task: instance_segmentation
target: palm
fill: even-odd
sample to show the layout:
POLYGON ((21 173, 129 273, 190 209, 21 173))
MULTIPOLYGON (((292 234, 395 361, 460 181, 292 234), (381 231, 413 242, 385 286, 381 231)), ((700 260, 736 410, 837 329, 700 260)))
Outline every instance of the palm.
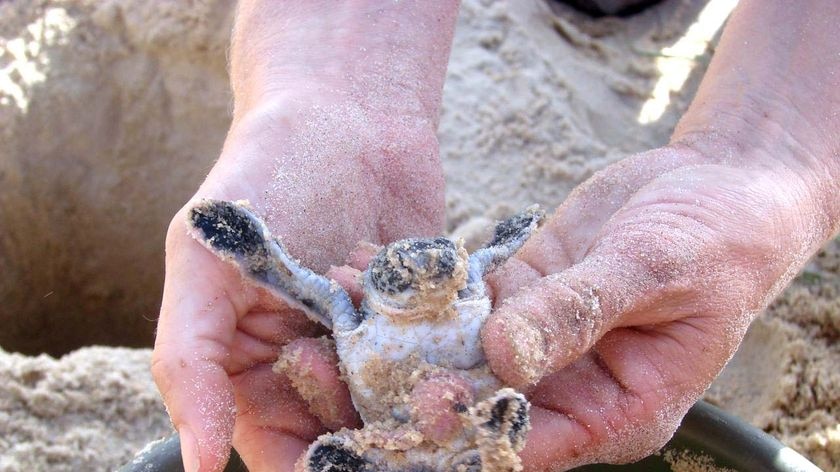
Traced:
MULTIPOLYGON (((317 334, 318 327, 298 312, 287 309, 246 284, 234 268, 221 261, 185 236, 178 251, 169 251, 173 262, 187 272, 180 275, 177 280, 190 286, 186 289, 172 288, 176 293, 184 294, 177 301, 176 311, 198 314, 188 319, 162 319, 160 323, 186 323, 179 326, 160 326, 162 330, 193 333, 191 349, 180 348, 180 365, 184 372, 165 376, 170 382, 191 377, 195 388, 187 387, 194 401, 187 413, 234 419, 225 412, 235 409, 237 414, 233 438, 234 445, 248 461, 279 460, 282 464, 297 456, 264 457, 254 451, 282 451, 284 444, 296 445, 294 438, 311 438, 325 430, 294 391, 288 379, 271 371, 271 365, 276 360, 280 347, 293 339, 317 334)), ((203 423, 204 430, 193 434, 212 437, 227 436, 233 424, 203 423)), ((212 450, 212 454, 222 461, 228 450, 212 450)), ((167 398, 170 386, 161 384, 162 395, 167 398)), ((158 350, 167 348, 158 344, 158 350)))
POLYGON ((491 365, 502 378, 521 387, 536 378, 541 381, 529 391, 533 404, 533 429, 523 456, 531 470, 546 470, 551 465, 569 467, 594 460, 620 462, 645 456, 668 439, 682 416, 713 379, 737 346, 751 317, 761 309, 795 260, 802 240, 778 238, 778 233, 798 225, 802 204, 797 189, 774 186, 780 177, 776 171, 719 164, 687 149, 670 148, 638 155, 603 171, 578 189, 557 212, 544 230, 490 281, 496 295, 497 311, 483 334, 491 365), (512 345, 529 338, 540 348, 523 351, 512 345))
MULTIPOLYGON (((201 458, 201 470, 215 470, 227 457, 231 441, 251 470, 288 470, 310 441, 325 430, 354 425, 357 420, 346 387, 340 386, 335 357, 312 337, 322 333, 313 322, 244 281, 233 266, 217 258, 187 234, 186 206, 174 218, 167 236, 166 281, 153 361, 153 373, 181 438, 185 458, 201 458), (282 375, 272 372, 272 365, 284 350, 296 350, 288 357, 296 359, 282 375)), ((428 129, 394 134, 405 138, 406 154, 415 167, 411 173, 400 170, 403 161, 389 158, 385 148, 362 146, 350 150, 321 143, 312 136, 338 136, 356 129, 375 134, 370 122, 355 123, 343 114, 305 108, 286 129, 293 105, 284 103, 263 106, 261 114, 232 127, 222 156, 198 193, 196 198, 248 199, 268 221, 273 234, 280 238, 291 253, 319 272, 342 260, 358 240, 390 240, 409 234, 434 234, 442 221, 442 178, 434 136, 428 129), (300 151, 300 142, 319 142, 315 156, 300 151), (395 177, 384 181, 370 174, 370 168, 395 177), (315 113, 320 127, 311 128, 305 113, 315 113), (379 187, 393 184, 397 190, 379 187)), ((383 138, 370 143, 391 143, 383 138)))

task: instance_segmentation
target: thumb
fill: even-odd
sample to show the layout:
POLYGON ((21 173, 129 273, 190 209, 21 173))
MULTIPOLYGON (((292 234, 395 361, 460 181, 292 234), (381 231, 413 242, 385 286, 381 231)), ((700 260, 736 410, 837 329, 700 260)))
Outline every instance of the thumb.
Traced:
POLYGON ((203 283, 194 283, 198 278, 193 268, 219 267, 215 257, 192 241, 188 241, 176 251, 168 251, 172 263, 168 264, 161 311, 153 355, 151 370, 172 421, 180 436, 183 459, 186 471, 217 471, 223 469, 228 460, 235 417, 235 402, 233 388, 223 363, 229 356, 230 339, 235 333, 237 311, 217 277, 206 276, 203 283))
POLYGON ((181 360, 173 361, 155 358, 152 365, 153 374, 164 399, 169 415, 180 437, 182 457, 185 471, 219 471, 223 469, 228 460, 233 429, 235 411, 233 393, 226 374, 221 367, 210 362, 181 360))
POLYGON ((492 370, 506 383, 518 387, 532 385, 569 364, 593 347, 604 334, 615 327, 666 322, 689 315, 695 310, 693 287, 709 285, 699 281, 696 261, 711 235, 700 225, 690 225, 689 230, 676 228, 686 223, 670 221, 676 215, 661 215, 661 221, 625 222, 601 238, 582 261, 565 270, 540 278, 517 291, 497 308, 483 328, 482 339, 484 350, 492 370))

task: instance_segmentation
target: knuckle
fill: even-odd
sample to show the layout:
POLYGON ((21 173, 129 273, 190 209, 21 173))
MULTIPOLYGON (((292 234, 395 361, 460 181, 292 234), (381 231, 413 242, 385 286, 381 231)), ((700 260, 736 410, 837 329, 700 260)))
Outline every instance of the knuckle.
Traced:
POLYGON ((586 351, 601 337, 607 321, 602 308, 600 289, 582 277, 575 277, 574 273, 549 274, 545 279, 550 288, 550 295, 541 313, 536 318, 546 337, 546 345, 551 357, 562 363, 586 351), (569 352, 550 352, 561 350, 569 352))
POLYGON ((713 231, 701 221, 693 217, 666 211, 657 211, 644 214, 644 218, 638 218, 625 222, 611 236, 607 241, 619 250, 622 255, 632 263, 631 269, 637 272, 637 277, 661 285, 686 275, 700 265, 701 254, 705 253, 713 240, 713 231))
POLYGON ((185 212, 186 214, 187 208, 185 205, 183 208, 179 210, 171 220, 167 228, 165 239, 165 250, 167 254, 172 254, 183 242, 188 236, 187 231, 185 212))

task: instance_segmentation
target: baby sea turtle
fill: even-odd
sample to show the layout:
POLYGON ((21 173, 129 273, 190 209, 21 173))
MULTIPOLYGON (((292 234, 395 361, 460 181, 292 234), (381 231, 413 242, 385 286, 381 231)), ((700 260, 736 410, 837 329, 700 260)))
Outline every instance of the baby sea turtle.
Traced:
POLYGON ((346 429, 320 436, 309 448, 298 467, 308 472, 345 471, 510 471, 522 469, 517 454, 523 447, 529 426, 529 404, 524 395, 502 385, 487 366, 480 342, 480 331, 492 308, 482 277, 513 255, 536 230, 545 213, 535 205, 497 225, 491 242, 469 256, 461 244, 443 237, 406 239, 390 243, 373 258, 362 275, 364 298, 357 310, 346 291, 336 283, 304 267, 290 255, 245 202, 201 200, 190 209, 188 217, 192 235, 219 257, 235 264, 246 277, 332 330, 343 376, 350 389, 352 400, 366 426, 359 430, 346 429), (431 379, 447 379, 467 387, 453 403, 461 422, 456 434, 443 440, 426 438, 419 426, 423 420, 410 402, 416 386, 431 379))

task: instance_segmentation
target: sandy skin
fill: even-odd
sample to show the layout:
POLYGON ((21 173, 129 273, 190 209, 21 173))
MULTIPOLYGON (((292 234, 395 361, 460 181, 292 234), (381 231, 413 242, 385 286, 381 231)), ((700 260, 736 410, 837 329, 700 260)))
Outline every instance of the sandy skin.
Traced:
MULTIPOLYGON (((163 254, 161 229, 211 168, 228 128, 230 99, 226 61, 233 1, 175 2, 167 10, 150 1, 89 2, 81 0, 33 2, 12 0, 3 3, 4 23, 3 40, 32 39, 30 25, 39 24, 45 12, 67 14, 78 24, 68 32, 56 31, 56 44, 40 43, 40 52, 24 65, 49 58, 45 81, 24 88, 30 103, 25 113, 12 106, 3 108, 2 177, 5 189, 0 227, 26 230, 7 254, 31 256, 55 279, 18 279, 14 270, 4 270, 8 288, 52 320, 68 320, 72 294, 95 301, 74 316, 96 324, 71 323, 91 343, 119 318, 119 326, 133 337, 141 331, 129 318, 152 331, 160 291, 163 254), (83 169, 98 183, 131 180, 118 188, 133 205, 127 209, 108 186, 78 185, 76 178, 83 169), (102 280, 133 290, 125 293, 125 302, 143 301, 139 310, 104 296, 102 280), (78 205, 92 219, 81 221, 56 201, 78 205), (80 284, 67 280, 67 264, 94 264, 75 274, 80 284), (139 263, 158 268, 153 274, 124 270, 139 263), (89 257, 74 252, 84 240, 92 244, 89 257), (114 156, 119 156, 118 174, 111 173, 114 156), (103 259, 113 264, 113 270, 95 264, 103 259), (72 233, 51 231, 56 227, 73 229, 72 233), (129 234, 109 235, 121 227, 129 234), (101 204, 102 212, 83 205, 101 204), (145 249, 135 254, 125 246, 145 249)), ((678 116, 684 112, 713 50, 699 56, 686 87, 671 94, 671 103, 662 119, 645 126, 634 125, 638 110, 659 75, 656 58, 648 55, 675 42, 695 20, 704 3, 668 2, 650 12, 627 19, 590 21, 564 10, 555 20, 542 2, 487 3, 467 0, 462 6, 440 131, 447 176, 448 230, 481 227, 532 200, 554 208, 576 184, 621 155, 659 145, 667 139, 678 116), (475 67, 475 57, 483 58, 482 68, 475 67)), ((3 353, 9 397, 21 400, 3 434, 15 444, 9 454, 27 469, 75 470, 71 463, 90 469, 114 469, 129 459, 128 451, 102 447, 120 426, 107 415, 137 407, 119 394, 116 383, 128 382, 152 399, 158 396, 144 374, 128 379, 107 375, 115 388, 114 411, 97 408, 80 416, 71 409, 100 397, 101 370, 146 369, 151 352, 139 350, 137 357, 87 349, 57 362, 35 358, 48 375, 61 371, 68 384, 43 396, 44 382, 33 386, 25 368, 33 359, 3 353), (44 419, 42 407, 61 415, 62 431, 76 431, 90 439, 83 455, 76 436, 57 433, 55 419, 44 419), (50 448, 43 454, 32 454, 29 447, 50 448), (78 383, 75 378, 89 375, 95 380, 78 383)), ((828 393, 838 391, 835 372, 839 354, 830 340, 836 339, 836 279, 815 279, 803 276, 762 320, 775 344, 782 358, 762 379, 774 382, 769 396, 739 411, 739 401, 726 406, 814 458, 825 470, 833 470, 837 456, 836 409, 828 393), (773 375, 782 369, 783 382, 773 375)), ((154 418, 155 430, 144 420, 124 424, 135 447, 170 430, 163 407, 151 402, 137 418, 154 418)), ((14 298, 6 298, 5 316, 27 323, 17 332, 41 335, 47 347, 60 348, 37 316, 23 316, 14 298)), ((749 362, 729 371, 739 385, 748 384, 756 367, 749 362)), ((32 263, 14 257, 5 268, 29 271, 32 263)), ((816 77, 798 66, 790 77, 816 77)), ((760 343, 764 335, 747 337, 745 343, 760 343)), ((56 322, 61 334, 67 334, 67 324, 56 322)), ((6 352, 22 348, 2 342, 6 352)), ((823 96, 809 103, 832 103, 823 96)), ((20 340, 11 327, 6 333, 20 340)))
MULTIPOLYGON (((535 471, 596 460, 627 461, 656 449, 671 435, 679 418, 707 386, 734 351, 753 316, 779 291, 806 259, 837 227, 839 210, 834 199, 838 170, 828 150, 837 147, 831 134, 807 123, 830 121, 837 73, 812 58, 837 53, 830 39, 827 5, 816 1, 792 13, 784 4, 742 3, 734 15, 694 106, 688 111, 669 146, 631 157, 602 171, 571 195, 555 214, 543 238, 532 241, 509 278, 499 277, 497 293, 509 293, 484 331, 484 346, 494 372, 510 384, 532 388, 535 427, 522 458, 535 471), (739 94, 745 77, 760 82, 755 91, 774 90, 790 103, 816 103, 801 117, 768 96, 739 94), (768 38, 754 27, 794 13, 806 16, 804 23, 781 22, 790 28, 768 38), (744 57, 734 45, 758 38, 765 50, 809 51, 805 56, 766 53, 744 57), (793 66, 818 79, 793 86, 785 79, 793 66), (792 143, 779 128, 795 136, 792 143)), ((258 56, 245 54, 233 60, 233 70, 257 72, 233 77, 238 109, 226 149, 198 196, 232 199, 249 198, 272 215, 279 235, 300 246, 304 259, 313 246, 302 241, 320 240, 332 256, 361 238, 383 243, 382 228, 409 228, 388 219, 416 203, 430 204, 424 223, 436 221, 434 175, 436 158, 427 141, 436 123, 435 113, 407 115, 417 127, 399 127, 398 135, 377 134, 350 148, 357 161, 340 160, 341 186, 319 173, 338 159, 323 139, 341 137, 348 124, 327 120, 327 129, 311 117, 325 114, 296 115, 283 106, 319 90, 303 84, 294 96, 272 95, 274 84, 288 85, 290 77, 279 62, 259 63, 258 56), (408 145, 426 142, 424 158, 410 163, 386 159, 371 167, 366 145, 384 138, 408 145), (253 162, 268 148, 291 150, 274 174, 253 162), (375 173, 390 165, 387 176, 412 174, 405 191, 394 193, 375 173), (351 183, 377 181, 381 194, 398 197, 386 205, 351 183), (349 208, 331 208, 337 188, 358 190, 349 208), (282 184, 284 203, 260 198, 272 188, 271 177, 282 184), (324 160, 295 158, 295 150, 328 150, 324 160), (323 237, 324 228, 335 227, 334 221, 350 221, 350 231, 323 237), (322 211, 301 215, 302 203, 320 202, 322 211), (374 169, 374 178, 359 179, 359 169, 374 169), (289 124, 288 134, 276 133, 276 123, 289 124), (318 131, 308 138, 296 124, 318 131), (256 185, 247 189, 236 186, 243 180, 256 185)), ((174 224, 168 242, 167 280, 154 373, 184 439, 195 437, 194 447, 185 447, 185 463, 210 471, 220 463, 228 440, 241 444, 249 466, 290 467, 290 453, 301 445, 286 433, 312 434, 278 417, 280 435, 263 434, 271 422, 250 428, 240 414, 234 431, 230 359, 238 357, 229 333, 265 301, 252 291, 231 292, 242 284, 199 255, 183 239, 183 229, 174 224), (175 378, 185 378, 219 395, 212 414, 207 416, 175 378), (207 284, 197 293, 186 288, 198 266, 207 284), (191 333, 184 343, 191 353, 175 349, 174 333, 191 333), (213 299, 219 307, 198 320, 193 315, 213 299), (236 436, 250 429, 252 436, 246 443, 236 436), (277 452, 272 459, 256 452, 270 449, 277 452), (266 441, 279 441, 280 447, 268 448, 266 441)), ((448 33, 418 44, 436 53, 417 55, 423 64, 441 65, 448 33)), ((423 111, 438 109, 440 81, 422 86, 409 104, 433 105, 423 111)), ((256 1, 239 11, 250 32, 266 27, 256 1)), ((339 106, 331 116, 367 118, 354 107, 339 106)), ((250 395, 240 405, 249 411, 264 399, 250 395)), ((321 104, 305 99, 307 106, 291 109, 322 111, 321 104)), ((379 146, 380 156, 399 155, 391 146, 379 146)), ((376 81, 350 91, 380 90, 376 81)), ((235 45, 260 37, 250 34, 234 38, 235 45)))
MULTIPOLYGON (((335 344, 322 340, 314 354, 324 357, 336 349, 337 361, 365 427, 357 430, 346 429, 320 436, 308 449, 299 466, 315 472, 335 467, 370 467, 383 470, 402 470, 408 468, 506 470, 522 470, 517 452, 522 449, 529 426, 529 404, 522 394, 503 386, 486 365, 478 334, 490 313, 491 306, 483 277, 510 258, 536 231, 545 213, 535 205, 497 224, 491 239, 471 255, 458 243, 442 237, 402 239, 389 244, 372 259, 362 275, 364 294, 360 306, 354 307, 347 292, 330 279, 318 275, 295 260, 247 202, 205 199, 195 202, 187 215, 191 235, 213 254, 238 268, 245 279, 330 329, 335 344), (443 406, 460 421, 460 427, 434 411, 443 406)), ((329 405, 330 393, 340 386, 311 385, 328 379, 319 378, 311 368, 312 352, 286 345, 273 371, 288 376, 315 416, 335 416, 340 405, 329 405)), ((321 421, 335 427, 336 421, 321 421)))
MULTIPOLYGON (((381 242, 407 237, 440 234, 443 220, 443 183, 435 134, 441 87, 457 8, 403 11, 421 5, 384 2, 360 10, 309 3, 290 13, 301 19, 318 17, 323 27, 340 34, 325 42, 305 21, 294 22, 302 27, 281 32, 285 42, 321 45, 322 58, 288 49, 289 57, 274 56, 262 33, 273 37, 278 23, 266 22, 265 2, 240 2, 231 55, 232 85, 235 97, 234 120, 221 157, 196 196, 229 200, 248 199, 268 220, 269 227, 303 263, 319 271, 342 262, 358 240, 381 242), (393 35, 390 17, 415 15, 437 28, 425 29, 417 22, 415 31, 393 35), (417 74, 409 83, 381 83, 383 65, 417 74), (335 52, 350 44, 359 49, 345 56, 349 75, 331 75, 335 52), (331 65, 314 81, 308 64, 331 65), (357 31, 334 27, 349 21, 368 26, 357 31), (418 50, 418 55, 392 53, 406 48, 418 50), (279 60, 270 64, 261 61, 269 56, 279 60), (400 182, 383 176, 406 176, 400 182), (356 56, 369 49, 364 62, 356 56), (310 72, 301 76, 295 64, 310 72), (371 53, 377 53, 382 61, 372 61, 371 53), (399 109, 388 109, 387 104, 400 104, 399 109), (369 63, 372 70, 357 67, 369 63), (293 81, 303 88, 288 86, 293 81)), ((186 233, 184 208, 173 221, 167 238, 167 274, 152 371, 182 439, 185 466, 189 470, 216 471, 225 463, 231 442, 252 470, 289 470, 311 441, 328 430, 299 397, 272 388, 277 375, 270 370, 283 344, 292 339, 322 334, 310 323, 297 324, 301 317, 244 283, 236 270, 217 260, 186 233), (214 392, 199 402, 196 398, 199 392, 214 392)), ((339 404, 347 393, 340 389, 330 401, 339 404)))

